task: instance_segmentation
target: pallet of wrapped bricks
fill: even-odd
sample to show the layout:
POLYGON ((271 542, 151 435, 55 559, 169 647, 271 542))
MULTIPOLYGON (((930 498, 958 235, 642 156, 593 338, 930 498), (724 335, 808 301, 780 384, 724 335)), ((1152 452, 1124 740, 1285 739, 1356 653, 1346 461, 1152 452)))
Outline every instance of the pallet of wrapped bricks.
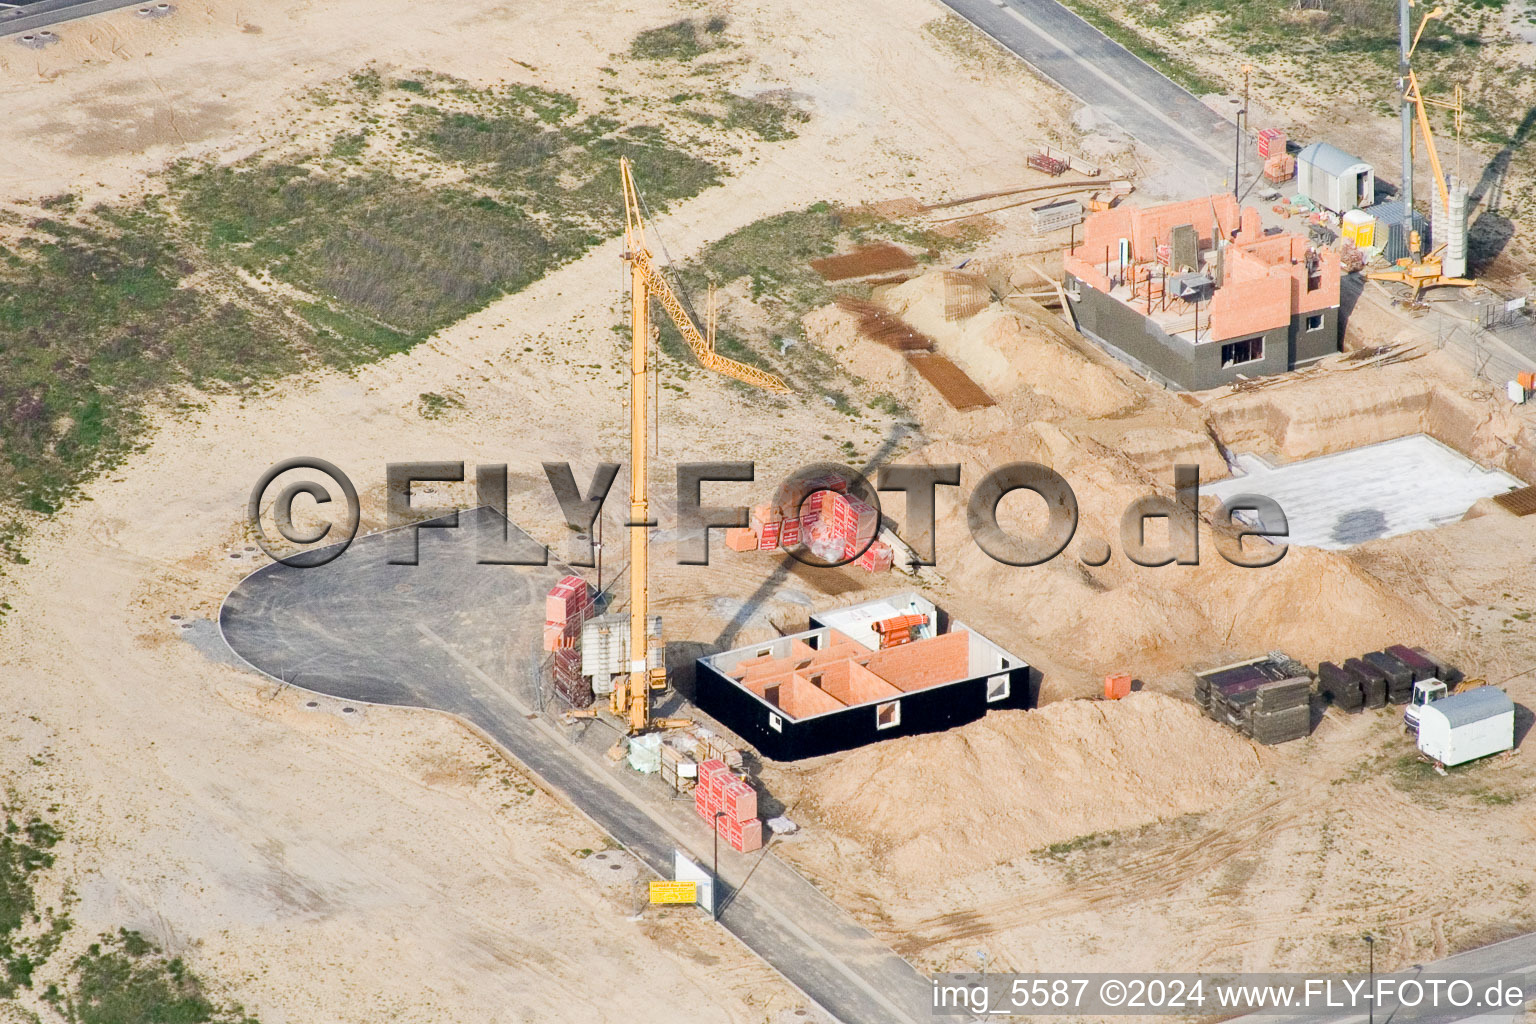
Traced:
POLYGON ((1355 674, 1362 686, 1364 708, 1378 708, 1386 706, 1388 681, 1386 675, 1375 666, 1359 658, 1346 659, 1344 667, 1355 674))
POLYGON ((591 607, 592 599, 588 584, 579 576, 571 574, 561 578, 549 592, 546 599, 546 622, 563 624, 570 618, 580 616, 591 607))
POLYGON ((727 817, 738 822, 744 821, 757 817, 757 793, 752 785, 739 779, 732 778, 722 786, 718 809, 725 812, 727 817))
POLYGON ((892 549, 890 545, 880 541, 875 541, 856 559, 856 564, 867 571, 875 573, 891 570, 894 561, 892 549))
POLYGON ((710 759, 698 763, 695 797, 696 812, 707 821, 713 821, 715 814, 720 808, 721 795, 726 784, 732 777, 726 765, 722 761, 710 759))
POLYGON ((727 817, 723 817, 718 820, 718 831, 731 847, 740 852, 753 852, 762 848, 763 842, 763 829, 761 819, 754 818, 743 821, 737 821, 727 817))

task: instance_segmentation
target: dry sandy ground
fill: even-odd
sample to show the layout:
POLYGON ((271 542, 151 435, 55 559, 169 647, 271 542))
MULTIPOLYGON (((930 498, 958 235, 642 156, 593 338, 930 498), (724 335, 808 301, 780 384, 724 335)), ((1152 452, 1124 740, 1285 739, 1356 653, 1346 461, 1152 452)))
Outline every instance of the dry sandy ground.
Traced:
MULTIPOLYGON (((190 959, 220 990, 268 1020, 759 1020, 800 1007, 800 998, 729 938, 681 914, 635 919, 634 875, 589 870, 603 838, 586 822, 443 719, 371 708, 358 722, 331 706, 313 713, 252 675, 212 663, 176 637, 170 614, 206 618, 251 562, 237 558, 246 491, 264 466, 300 451, 321 452, 354 474, 377 521, 384 461, 435 458, 511 462, 514 474, 537 475, 540 460, 570 458, 583 467, 625 451, 617 342, 609 327, 621 318, 617 244, 611 244, 400 357, 350 375, 311 375, 260 399, 213 398, 182 420, 163 418, 150 443, 27 541, 31 565, 14 573, 3 646, 14 740, 0 746, 4 774, 33 807, 59 806, 67 833, 57 883, 75 892, 75 927, 60 963, 102 929, 136 925, 190 959), (462 393, 469 411, 426 423, 414 411, 422 391, 462 393), (576 375, 567 363, 615 368, 576 375)), ((42 52, 0 50, 8 113, 0 130, 0 196, 19 201, 71 190, 90 202, 134 194, 166 161, 203 153, 233 159, 290 138, 310 88, 374 62, 386 70, 424 67, 479 83, 516 79, 590 95, 600 66, 638 31, 680 15, 665 4, 546 4, 186 3, 171 20, 139 21, 130 11, 63 27, 64 44, 42 52)), ((1007 184, 1058 110, 1051 95, 1021 71, 966 69, 921 29, 940 12, 921 0, 827 9, 812 3, 726 4, 733 31, 755 57, 759 88, 794 86, 814 115, 796 141, 743 154, 735 181, 684 206, 664 224, 673 253, 685 253, 753 219, 827 198, 854 203, 911 191, 917 173, 928 190, 1007 184)), ((748 416, 748 404, 719 382, 694 378, 690 404, 671 404, 660 458, 762 457, 754 437, 718 428, 748 416)), ((767 424, 796 439, 846 432, 838 413, 786 404, 767 424)), ((559 522, 543 488, 514 502, 532 527, 559 522)), ((773 473, 837 445, 810 441, 775 456, 773 473)))
MULTIPOLYGON (((17 715, 2 764, 26 796, 68 808, 65 872, 79 895, 77 941, 117 923, 138 923, 191 956, 266 1020, 755 1020, 796 1007, 796 998, 736 945, 681 917, 631 922, 632 890, 594 880, 576 851, 601 847, 594 829, 442 720, 370 709, 360 722, 310 711, 172 638, 169 614, 205 617, 246 570, 239 513, 260 470, 301 450, 320 453, 353 473, 376 522, 385 460, 504 461, 529 478, 543 459, 572 458, 579 472, 624 451, 617 244, 610 244, 403 355, 350 376, 314 374, 262 399, 218 398, 159 426, 151 444, 30 539, 2 643, 17 715), (467 409, 427 423, 414 412, 422 391, 461 393, 467 409)), ((1001 570, 963 541, 958 505, 943 503, 936 598, 1047 671, 1049 697, 1088 694, 1104 671, 1132 666, 1155 689, 1120 706, 1063 705, 768 774, 810 828, 786 852, 924 967, 984 944, 1007 966, 1297 965, 1328 962, 1329 941, 1371 926, 1391 935, 1394 959, 1463 944, 1516 912, 1507 881, 1529 843, 1530 750, 1445 796, 1392 774, 1401 744, 1386 714, 1327 722, 1311 741, 1259 752, 1171 699, 1189 662, 1282 647, 1312 661, 1416 633, 1491 676, 1536 660, 1525 634, 1508 634, 1484 604, 1536 608, 1532 582, 1497 554, 1530 546, 1530 524, 1490 519, 1336 555, 1296 551, 1267 576, 1211 564, 1175 577, 1113 563, 1091 572, 1069 555, 1041 571, 1001 570), (935 852, 906 808, 963 804, 965 872, 934 877, 935 852)), ((125 13, 67 29, 64 46, 1 58, 12 115, 0 129, 4 197, 129 195, 165 160, 199 151, 237 157, 284 137, 307 89, 374 60, 388 68, 426 67, 477 82, 518 79, 584 94, 597 67, 637 31, 676 16, 662 5, 379 5, 184 3, 177 19, 144 23, 125 13)), ((1026 75, 923 34, 939 9, 922 1, 817 3, 724 4, 764 87, 793 86, 813 112, 799 139, 745 153, 733 181, 681 206, 662 226, 676 256, 758 218, 815 201, 951 195, 1011 184, 1036 141, 1061 131, 1066 109, 1026 75)), ((1000 409, 954 417, 828 311, 812 319, 823 343, 916 409, 933 444, 919 457, 979 466, 1032 457, 1062 470, 1084 497, 1084 532, 1108 537, 1125 502, 1166 481, 1178 458, 1220 470, 1205 414, 1224 414, 1234 434, 1285 434, 1293 456, 1372 431, 1375 414, 1342 432, 1326 419, 1360 398, 1343 376, 1252 397, 1181 402, 1104 360, 1080 354, 1040 315, 1014 322, 991 311, 941 344, 1000 397, 1000 409), (1267 402, 1293 434, 1265 427, 1267 402)), ((810 457, 835 457, 844 435, 871 450, 890 421, 750 399, 695 373, 687 401, 669 403, 659 459, 753 458, 768 481, 810 457)), ((656 583, 673 637, 748 639, 820 602, 903 585, 856 574, 780 577, 765 557, 725 555, 705 573, 663 566, 656 583), (777 591, 761 610, 728 623, 768 577, 777 591)), ((1466 446, 1522 436, 1447 365, 1427 360, 1386 370, 1370 389, 1399 433, 1467 414, 1466 446)), ((556 509, 541 488, 512 504, 537 535, 558 537, 556 509)), ((921 280, 887 300, 920 320, 934 297, 921 280)), ((1536 705, 1527 676, 1510 690, 1536 705)))
MULTIPOLYGON (((814 828, 784 853, 921 967, 962 970, 978 947, 1002 970, 1355 968, 1361 931, 1384 935, 1386 963, 1416 963, 1531 927, 1531 800, 1536 797, 1536 757, 1528 740, 1519 751, 1442 779, 1420 765, 1393 709, 1350 716, 1330 711, 1309 740, 1264 749, 1203 718, 1188 702, 1189 670, 1281 647, 1315 665, 1411 637, 1506 689, 1521 706, 1519 732, 1527 732, 1536 703, 1536 588, 1525 556, 1536 526, 1489 506, 1448 527, 1365 544, 1344 554, 1294 549, 1272 569, 1238 570, 1221 563, 1137 571, 1118 558, 1093 570, 1068 555, 1036 570, 1008 570, 972 555, 941 505, 940 548, 954 553, 937 592, 948 607, 1044 669, 1047 697, 1087 697, 1108 671, 1132 670, 1152 689, 1118 704, 1069 698, 1032 712, 1002 712, 948 733, 885 744, 768 771, 775 792, 814 828)), ((1033 457, 1065 471, 1078 490, 1085 533, 1097 530, 1175 456, 1207 467, 1212 435, 1236 449, 1293 459, 1422 431, 1530 480, 1533 422, 1440 354, 1356 372, 1336 360, 1324 374, 1243 395, 1217 391, 1182 401, 1067 347, 1042 348, 1040 319, 1019 323, 996 307, 957 327, 932 314, 941 291, 930 277, 899 286, 883 296, 993 389, 999 408, 932 421, 932 461, 1033 457), (988 352, 1007 352, 1011 376, 988 352), (1136 443, 1150 430, 1163 444, 1136 443)), ((839 312, 818 317, 830 345, 865 351, 839 312)), ((1398 331, 1362 311, 1359 329, 1398 331)))

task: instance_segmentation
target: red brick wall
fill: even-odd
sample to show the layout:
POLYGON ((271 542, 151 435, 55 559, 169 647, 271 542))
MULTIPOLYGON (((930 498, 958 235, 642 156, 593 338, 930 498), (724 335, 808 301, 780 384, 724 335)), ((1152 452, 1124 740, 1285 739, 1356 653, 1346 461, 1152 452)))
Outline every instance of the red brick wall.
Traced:
POLYGON ((902 691, 912 691, 966 678, 969 665, 969 633, 954 632, 877 652, 871 656, 867 664, 870 671, 902 691))

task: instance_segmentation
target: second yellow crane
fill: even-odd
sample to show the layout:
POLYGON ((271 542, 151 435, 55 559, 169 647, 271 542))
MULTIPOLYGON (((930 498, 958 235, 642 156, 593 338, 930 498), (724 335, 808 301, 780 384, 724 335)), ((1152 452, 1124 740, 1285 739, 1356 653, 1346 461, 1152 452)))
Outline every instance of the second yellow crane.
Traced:
MULTIPOLYGON (((1437 191, 1438 229, 1456 234, 1456 244, 1465 248, 1465 193, 1454 189, 1447 179, 1435 144, 1425 105, 1449 106, 1456 111, 1458 130, 1460 125, 1460 89, 1458 85, 1455 105, 1425 100, 1415 74, 1408 62, 1430 20, 1443 18, 1446 8, 1438 7, 1425 15, 1402 56, 1403 75, 1403 100, 1415 108, 1415 119, 1423 139, 1437 191)), ((1422 244, 1417 231, 1412 230, 1411 209, 1406 212, 1409 217, 1410 256, 1396 261, 1396 269, 1368 274, 1369 279, 1404 283, 1414 288, 1413 299, 1416 303, 1426 288, 1441 286, 1469 287, 1475 283, 1460 275, 1465 269, 1465 255, 1459 253, 1452 261, 1450 249, 1452 239, 1434 239, 1438 244, 1429 254, 1422 254, 1422 244), (1448 273, 1447 262, 1457 265, 1448 273)), ((1412 153, 1411 129, 1405 128, 1405 200, 1411 203, 1412 153)))

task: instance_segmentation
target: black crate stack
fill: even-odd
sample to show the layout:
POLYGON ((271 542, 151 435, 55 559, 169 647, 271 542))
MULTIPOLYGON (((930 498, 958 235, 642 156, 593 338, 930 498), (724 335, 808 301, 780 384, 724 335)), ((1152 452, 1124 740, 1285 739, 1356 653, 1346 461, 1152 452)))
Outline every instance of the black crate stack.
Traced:
POLYGON ((1341 666, 1325 661, 1318 669, 1318 691, 1335 706, 1347 712, 1411 702, 1415 682, 1434 679, 1453 685, 1463 678, 1462 673, 1422 648, 1393 645, 1383 650, 1348 659, 1341 666))
POLYGON ((1304 737, 1310 733, 1312 679, 1303 665, 1275 651, 1268 658, 1196 675, 1195 699, 1210 718, 1225 723, 1261 743, 1276 744, 1304 737))
POLYGON ((1365 695, 1361 676, 1348 667, 1342 667, 1330 662, 1323 662, 1318 669, 1318 690, 1332 705, 1349 712, 1359 711, 1364 705, 1365 695))
POLYGON ((1371 664, 1359 658, 1346 659, 1344 667, 1354 674, 1361 684, 1363 692, 1363 706, 1369 708, 1378 708, 1386 706, 1388 678, 1382 671, 1371 664))
POLYGON ((1373 666, 1386 676, 1386 701, 1390 704, 1407 704, 1412 698, 1414 677, 1413 670, 1393 656, 1382 650, 1365 654, 1361 660, 1373 666))

